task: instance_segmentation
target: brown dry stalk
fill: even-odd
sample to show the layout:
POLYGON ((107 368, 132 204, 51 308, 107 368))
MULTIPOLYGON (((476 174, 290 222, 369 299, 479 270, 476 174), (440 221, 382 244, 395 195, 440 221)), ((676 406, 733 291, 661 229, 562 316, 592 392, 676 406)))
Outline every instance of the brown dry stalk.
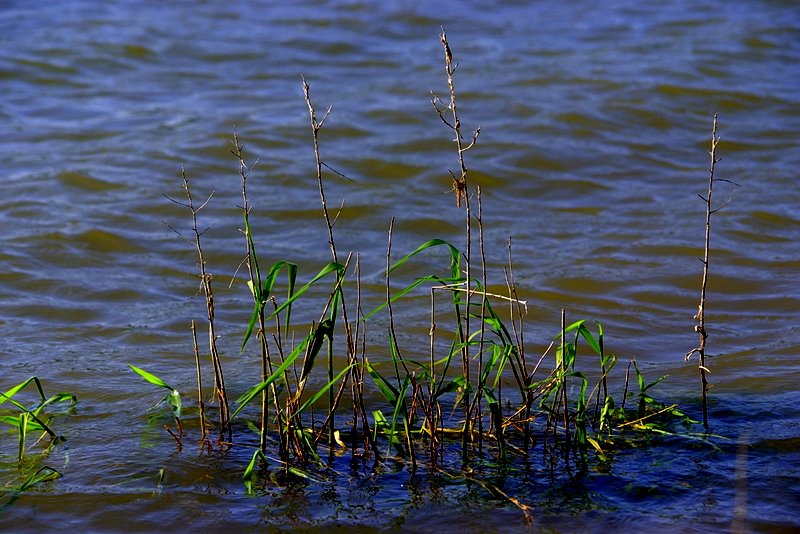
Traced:
MULTIPOLYGON (((466 286, 470 287, 471 279, 472 215, 468 185, 468 170, 463 154, 474 146, 480 133, 480 128, 476 129, 469 144, 465 144, 456 102, 456 94, 453 76, 456 66, 453 62, 453 55, 443 28, 440 39, 445 55, 445 69, 449 93, 449 100, 446 105, 431 91, 432 98, 431 102, 435 111, 444 124, 453 132, 457 150, 459 166, 459 177, 450 172, 453 182, 453 189, 456 194, 456 206, 460 207, 463 199, 466 212, 466 239, 465 266, 466 286), (446 111, 451 114, 450 120, 445 115, 446 111)), ((466 312, 463 317, 463 326, 459 324, 459 341, 462 346, 462 366, 465 391, 469 391, 471 379, 470 372, 470 356, 469 345, 466 341, 470 334, 470 292, 466 297, 466 312)), ((463 450, 466 455, 466 445, 471 433, 469 432, 472 422, 471 413, 472 409, 469 400, 465 398, 464 407, 465 414, 463 450)))
MULTIPOLYGON (((304 96, 308 109, 313 141, 316 169, 316 175, 324 218, 327 228, 329 245, 333 261, 338 263, 338 256, 333 233, 333 228, 341 211, 331 220, 325 194, 322 170, 324 166, 339 176, 349 180, 346 176, 327 165, 321 158, 319 144, 319 133, 330 114, 332 107, 328 107, 321 120, 317 120, 317 114, 310 95, 310 86, 303 77, 301 77, 304 96)), ((346 301, 343 291, 340 303, 342 320, 345 332, 347 361, 348 365, 352 365, 351 370, 344 376, 336 394, 333 388, 329 389, 329 409, 326 421, 328 428, 328 436, 330 445, 334 444, 335 422, 335 416, 334 412, 343 391, 347 388, 349 380, 353 379, 353 369, 358 365, 353 334, 348 318, 346 301)), ((328 379, 333 380, 333 361, 332 340, 328 339, 329 354, 328 379)), ((343 281, 344 273, 342 273, 338 282, 340 291, 343 281)))
POLYGON ((196 330, 196 325, 194 319, 191 322, 191 329, 193 340, 193 348, 195 357, 196 371, 198 402, 201 432, 201 440, 205 442, 206 436, 206 425, 204 411, 205 408, 202 391, 202 374, 200 364, 199 348, 196 330))
MULTIPOLYGON (((194 238, 189 240, 196 248, 200 273, 201 285, 205 297, 208 325, 209 345, 214 373, 214 383, 215 395, 219 404, 220 430, 220 442, 222 442, 226 431, 230 442, 232 436, 229 419, 229 407, 220 357, 217 349, 214 318, 214 300, 212 286, 212 276, 207 270, 200 237, 209 229, 199 230, 197 216, 211 200, 212 194, 198 207, 194 205, 187 174, 182 166, 181 174, 187 202, 180 202, 169 197, 165 197, 174 203, 189 209, 192 220, 192 230, 194 238)), ((180 236, 183 237, 181 233, 167 225, 180 236)))
MULTIPOLYGON (((698 368, 701 379, 701 389, 704 430, 709 431, 708 416, 708 406, 707 397, 709 386, 707 375, 709 371, 706 365, 706 347, 708 335, 705 325, 706 300, 709 265, 711 224, 711 215, 727 206, 730 199, 721 206, 716 209, 712 207, 712 196, 715 179, 715 167, 719 160, 717 153, 717 146, 719 142, 717 135, 717 114, 715 114, 713 120, 711 147, 709 151, 710 161, 709 169, 708 188, 706 196, 697 194, 704 202, 706 206, 704 253, 702 261, 703 269, 700 297, 697 313, 694 317, 698 322, 693 329, 699 334, 699 345, 685 354, 686 361, 694 354, 698 354, 698 368)), ((737 186, 733 181, 723 180, 737 186)))

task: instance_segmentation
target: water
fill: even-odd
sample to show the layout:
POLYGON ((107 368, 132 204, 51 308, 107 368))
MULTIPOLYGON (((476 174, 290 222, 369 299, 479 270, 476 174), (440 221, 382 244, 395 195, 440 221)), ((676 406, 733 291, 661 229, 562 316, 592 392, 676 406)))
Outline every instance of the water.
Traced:
MULTIPOLYGON (((447 170, 458 166, 447 132, 431 108, 429 91, 446 94, 438 32, 444 24, 459 63, 456 80, 463 127, 482 127, 477 146, 466 154, 473 184, 481 184, 491 283, 501 289, 508 235, 513 239, 514 267, 521 294, 529 302, 528 344, 538 353, 557 330, 559 311, 604 322, 610 351, 639 361, 650 375, 671 374, 657 395, 699 415, 697 369, 682 356, 698 342, 692 330, 700 283, 705 189, 712 116, 719 112, 719 177, 740 184, 729 206, 714 216, 708 314, 712 430, 733 439, 718 451, 677 443, 620 453, 610 474, 552 484, 537 474, 510 483, 535 507, 535 528, 600 531, 632 525, 689 531, 741 528, 769 531, 800 525, 799 420, 791 409, 798 401, 800 191, 796 186, 800 124, 800 9, 792 2, 675 2, 644 5, 640 3, 472 2, 442 3, 313 2, 300 6, 184 2, 120 4, 71 1, 50 5, 0 2, 0 155, 2 247, 0 254, 0 376, 5 389, 37 374, 49 392, 71 391, 81 399, 73 414, 56 422, 69 440, 46 461, 65 476, 23 495, 0 515, 5 530, 50 529, 57 523, 83 530, 156 530, 174 522, 207 530, 224 526, 324 528, 332 523, 425 531, 469 519, 468 530, 524 528, 520 512, 465 485, 411 477, 406 470, 388 471, 376 482, 353 476, 333 487, 280 488, 249 499, 239 480, 248 452, 208 456, 177 447, 159 426, 147 423, 156 394, 128 370, 127 363, 138 364, 190 392, 193 378, 189 321, 203 319, 191 246, 169 230, 189 231, 186 213, 161 195, 180 198, 180 165, 184 165, 198 197, 215 192, 202 224, 214 224, 204 238, 218 293, 218 317, 231 389, 240 392, 257 380, 253 357, 236 354, 247 313, 247 291, 240 282, 226 288, 242 257, 239 180, 229 141, 235 125, 251 160, 260 159, 249 185, 263 261, 291 259, 310 277, 328 258, 300 75, 308 80, 319 111, 334 106, 322 134, 322 159, 354 181, 331 178, 327 189, 331 205, 346 204, 336 228, 339 251, 360 250, 368 302, 379 303, 388 224, 396 216, 393 247, 398 255, 435 236, 461 243, 462 214, 455 206, 447 170)), ((424 354, 428 318, 410 309, 399 311, 408 344, 419 331, 424 354)), ((15 440, 4 436, 0 471, 4 485, 17 481, 15 440)), ((723 203, 733 189, 721 181, 715 196, 723 203)), ((381 340, 382 322, 371 333, 381 340)))

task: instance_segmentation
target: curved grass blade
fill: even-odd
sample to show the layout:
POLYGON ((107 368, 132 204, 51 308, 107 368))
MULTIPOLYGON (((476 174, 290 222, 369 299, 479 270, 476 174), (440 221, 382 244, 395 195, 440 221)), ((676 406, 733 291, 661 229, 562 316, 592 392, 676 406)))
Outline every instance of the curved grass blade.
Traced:
POLYGON ((376 370, 367 359, 365 363, 367 371, 373 379, 376 385, 389 403, 394 406, 396 403, 399 396, 399 391, 376 370))
POLYGON ((61 477, 63 475, 58 471, 48 466, 43 466, 31 475, 19 486, 14 491, 22 492, 39 483, 56 479, 61 477))
POLYGON ((328 382, 310 398, 306 401, 300 407, 293 415, 294 418, 301 414, 309 408, 333 386, 337 382, 356 364, 354 362, 343 369, 332 380, 328 382))
POLYGON ((18 461, 21 463, 24 455, 25 444, 27 433, 28 424, 30 413, 24 412, 19 415, 18 420, 18 461))
POLYGON ((128 364, 131 369, 138 374, 148 382, 159 387, 160 387, 174 391, 174 389, 159 377, 140 368, 130 364, 128 364))
POLYGON ((0 393, 0 404, 3 404, 6 400, 10 400, 14 395, 23 389, 32 382, 34 383, 37 389, 42 400, 46 399, 41 383, 37 377, 34 376, 12 388, 4 393, 0 393))
POLYGON ((265 389, 271 384, 283 376, 284 372, 289 368, 312 339, 313 334, 309 334, 290 354, 278 368, 267 379, 251 388, 237 400, 239 405, 230 418, 232 421, 240 411, 265 389))
POLYGON ((330 318, 326 318, 316 327, 311 335, 311 340, 306 353, 300 378, 299 384, 303 384, 313 368, 317 356, 322 348, 325 337, 333 340, 333 330, 334 326, 333 322, 330 318))
MULTIPOLYGON (((255 302, 256 302, 242 342, 241 349, 243 351, 253 332, 259 316, 261 314, 271 294, 276 279, 281 270, 286 269, 288 282, 288 300, 293 296, 296 282, 296 277, 298 268, 296 264, 286 261, 279 261, 272 265, 260 288, 254 288, 252 283, 248 283, 253 294, 255 302)), ((291 307, 288 308, 287 313, 286 327, 289 327, 290 321, 291 307)))
POLYGON ((390 267, 389 272, 393 271, 405 263, 414 256, 430 248, 438 246, 446 246, 450 252, 450 269, 452 278, 458 278, 460 275, 460 269, 461 253, 457 248, 445 240, 439 239, 432 239, 419 246, 419 247, 396 262, 390 267))
POLYGON ((324 267, 320 271, 314 278, 299 289, 285 302, 267 317, 271 318, 280 313, 285 309, 291 306, 293 302, 305 293, 311 286, 324 277, 333 272, 341 274, 344 272, 344 265, 337 262, 330 262, 324 267))
POLYGON ((463 282, 465 278, 442 278, 436 275, 428 275, 416 279, 409 285, 393 294, 389 302, 385 302, 380 305, 365 315, 365 320, 387 307, 389 303, 393 303, 404 296, 411 291, 426 282, 432 281, 442 285, 451 284, 455 284, 463 282))
POLYGON ((245 470, 242 477, 248 495, 253 495, 253 485, 255 477, 255 468, 259 459, 265 464, 268 464, 266 456, 260 449, 256 449, 251 460, 245 470))
POLYGON ((169 392, 158 404, 162 402, 167 401, 173 412, 174 417, 180 420, 182 408, 182 402, 179 391, 168 384, 159 377, 140 368, 133 365, 129 364, 130 368, 151 384, 169 390, 169 392))

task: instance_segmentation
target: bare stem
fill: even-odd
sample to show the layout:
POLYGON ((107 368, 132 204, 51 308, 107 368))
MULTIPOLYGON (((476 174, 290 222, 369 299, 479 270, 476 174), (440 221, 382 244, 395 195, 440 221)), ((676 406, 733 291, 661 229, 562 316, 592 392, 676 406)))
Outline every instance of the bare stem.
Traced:
MULTIPOLYGON (((456 204, 459 208, 463 200, 466 211, 466 236, 465 269, 466 286, 470 287, 471 281, 472 213, 470 203, 470 195, 468 189, 468 170, 464 157, 464 153, 475 145, 480 132, 480 128, 475 130, 471 142, 465 144, 456 102, 456 94, 453 76, 455 69, 453 62, 453 55, 443 28, 439 39, 444 49, 445 59, 445 68, 449 92, 449 101, 445 106, 438 97, 432 93, 432 105, 443 123, 452 130, 456 144, 459 166, 459 176, 450 173, 453 178, 453 187, 456 197, 456 204), (448 111, 450 115, 449 120, 445 115, 448 111)), ((464 328, 459 327, 459 341, 461 345, 463 377, 465 382, 465 391, 470 391, 470 355, 469 346, 466 340, 470 334, 470 310, 471 292, 467 292, 465 305, 467 310, 463 315, 464 328)), ((466 446, 472 434, 471 402, 465 398, 464 407, 465 417, 462 447, 466 455, 466 446)))
POLYGON ((569 422, 569 410, 567 386, 567 375, 566 358, 567 352, 566 329, 566 322, 565 311, 562 307, 561 314, 561 356, 559 372, 561 376, 561 390, 563 401, 564 412, 563 417, 565 437, 565 457, 567 460, 567 466, 569 466, 569 456, 571 441, 569 422))
POLYGON ((709 170, 708 187, 706 196, 699 195, 706 205, 704 255, 701 261, 703 265, 703 272, 701 286, 700 300, 697 314, 693 317, 698 321, 694 329, 700 335, 699 346, 686 353, 686 360, 696 353, 698 357, 698 367, 701 379, 701 388, 703 419, 704 430, 709 431, 707 394, 709 389, 707 377, 708 371, 705 360, 708 334, 705 327, 705 317, 707 286, 709 267, 711 220, 712 214, 723 208, 712 209, 712 196, 715 177, 715 167, 719 159, 716 151, 719 140, 717 136, 717 114, 715 114, 713 121, 711 147, 709 151, 710 161, 709 170))
POLYGON ((207 272, 205 260, 201 242, 201 237, 207 229, 200 231, 198 225, 197 215, 210 201, 211 196, 199 207, 195 207, 185 169, 181 170, 183 185, 188 202, 184 204, 175 202, 190 209, 192 220, 192 229, 194 236, 193 242, 197 251, 201 282, 206 302, 208 326, 209 344, 214 372, 215 394, 219 403, 220 429, 220 439, 227 430, 229 442, 232 436, 229 420, 229 407, 220 357, 217 349, 214 316, 214 299, 212 287, 212 275, 207 272))
POLYGON ((202 374, 200 364, 199 346, 198 343, 195 321, 191 320, 191 329, 193 340, 193 346, 195 358, 198 399, 198 405, 200 418, 201 436, 201 440, 205 442, 206 436, 206 425, 204 411, 204 403, 202 391, 202 374))
MULTIPOLYGON (((333 170, 321 158, 319 146, 319 133, 331 111, 330 106, 319 121, 310 94, 310 87, 305 78, 301 77, 305 100, 308 108, 313 141, 316 167, 316 174, 322 207, 323 215, 327 228, 329 245, 333 261, 338 263, 338 256, 334 238, 333 229, 338 215, 332 220, 329 213, 324 187, 322 171, 323 167, 333 170)), ((346 302, 342 293, 341 310, 346 337, 347 364, 358 364, 356 356, 355 343, 347 314, 346 302)), ((329 388, 328 398, 329 402, 328 425, 329 444, 333 446, 335 427, 334 420, 334 410, 336 401, 333 388, 329 388)), ((329 381, 333 381, 333 361, 332 340, 329 339, 328 347, 329 351, 328 377, 329 381)), ((340 388, 340 392, 345 389, 354 372, 350 371, 343 379, 340 388)), ((341 273, 338 288, 340 292, 344 274, 341 273)), ((342 174, 334 170, 337 175, 342 176, 342 174)))

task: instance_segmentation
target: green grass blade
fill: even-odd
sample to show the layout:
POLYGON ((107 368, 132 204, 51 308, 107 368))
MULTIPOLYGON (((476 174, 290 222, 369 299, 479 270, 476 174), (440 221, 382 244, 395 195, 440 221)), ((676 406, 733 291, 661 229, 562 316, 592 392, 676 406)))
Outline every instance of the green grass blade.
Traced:
POLYGON ((243 481, 248 495, 253 495, 253 485, 255 478, 255 469, 259 459, 266 464, 268 463, 265 454, 259 449, 257 449, 243 474, 243 481))
POLYGON ((262 382, 252 387, 236 401, 239 405, 229 419, 233 420, 241 410, 245 407, 265 389, 271 384, 283 376, 284 372, 290 367, 311 340, 312 336, 311 334, 301 342, 275 371, 272 375, 262 382))
MULTIPOLYGON (((298 266, 293 263, 289 263, 286 265, 287 273, 287 281, 288 285, 287 292, 287 300, 291 300, 294 295, 295 291, 298 266)), ((287 309, 285 324, 285 331, 288 335, 291 323, 291 305, 289 305, 287 309)))
POLYGON ((253 239, 251 227, 249 223, 249 213, 247 209, 243 209, 243 217, 247 242, 248 250, 250 257, 250 262, 253 272, 253 278, 256 282, 256 284, 249 284, 255 298, 256 302, 262 301, 259 284, 261 279, 260 275, 260 271, 255 244, 253 239))
POLYGON ((268 318, 272 318, 273 317, 292 305, 292 303, 305 293, 312 285, 329 274, 335 272, 340 274, 344 272, 344 266, 337 262, 330 262, 310 281, 295 292, 276 310, 270 314, 268 318))
POLYGON ((15 490, 19 492, 25 491, 34 485, 46 481, 54 480, 62 476, 60 472, 48 466, 43 466, 30 476, 19 486, 15 490))
POLYGON ((443 395, 457 390, 465 385, 465 380, 463 376, 458 376, 446 384, 440 384, 440 385, 432 396, 432 400, 436 400, 443 395))
POLYGON ((366 368, 378 388, 387 400, 393 407, 396 404, 399 394, 398 390, 377 371, 367 359, 366 364, 366 368))
POLYGON ((398 268, 416 255, 430 248, 438 246, 446 246, 450 252, 450 269, 452 278, 458 278, 460 275, 460 268, 461 254, 457 248, 448 242, 441 239, 432 239, 419 246, 419 247, 396 262, 390 267, 389 272, 391 272, 398 268))
POLYGON ((385 302, 380 305, 365 315, 365 319, 368 319, 380 311, 387 307, 389 303, 393 303, 424 283, 431 281, 440 284, 453 284, 461 282, 465 279, 461 278, 442 278, 436 275, 429 275, 415 279, 411 284, 394 293, 393 294, 389 302, 385 302))
POLYGON ((322 348, 325 336, 332 340, 333 336, 333 323, 330 318, 326 318, 315 328, 311 335, 311 343, 308 345, 299 382, 303 383, 307 378, 313 368, 317 356, 322 348))
MULTIPOLYGON (((281 270, 287 269, 289 288, 289 299, 292 296, 296 280, 297 268, 296 264, 286 261, 279 261, 272 265, 260 288, 256 289, 249 285, 254 296, 255 303, 243 340, 240 351, 244 351, 247 343, 252 335, 258 320, 259 315, 263 313, 264 308, 272 291, 276 279, 281 270)), ((287 328, 289 323, 290 308, 287 312, 287 328)))
POLYGON ((337 374, 332 380, 328 382, 299 408, 293 415, 294 418, 308 409, 351 369, 356 364, 350 364, 337 374))
POLYGON ((72 394, 66 393, 60 393, 46 399, 34 412, 38 415, 39 411, 44 407, 50 404, 55 404, 64 402, 68 402, 70 407, 75 405, 78 401, 76 396, 72 394))
POLYGON ((155 375, 148 372, 140 368, 133 365, 129 364, 129 366, 132 370, 138 374, 148 382, 159 387, 160 387, 174 391, 174 389, 160 378, 155 375))
MULTIPOLYGON (((35 384, 42 400, 46 400, 41 383, 37 377, 34 376, 12 388, 4 393, 0 393, 0 404, 3 404, 6 400, 10 400, 17 393, 23 389, 32 382, 35 384)), ((19 407, 18 403, 11 402, 19 407)))
POLYGON ((28 425, 30 414, 26 412, 22 412, 24 413, 19 414, 18 421, 18 461, 22 462, 24 456, 25 444, 26 439, 27 435, 28 425))

